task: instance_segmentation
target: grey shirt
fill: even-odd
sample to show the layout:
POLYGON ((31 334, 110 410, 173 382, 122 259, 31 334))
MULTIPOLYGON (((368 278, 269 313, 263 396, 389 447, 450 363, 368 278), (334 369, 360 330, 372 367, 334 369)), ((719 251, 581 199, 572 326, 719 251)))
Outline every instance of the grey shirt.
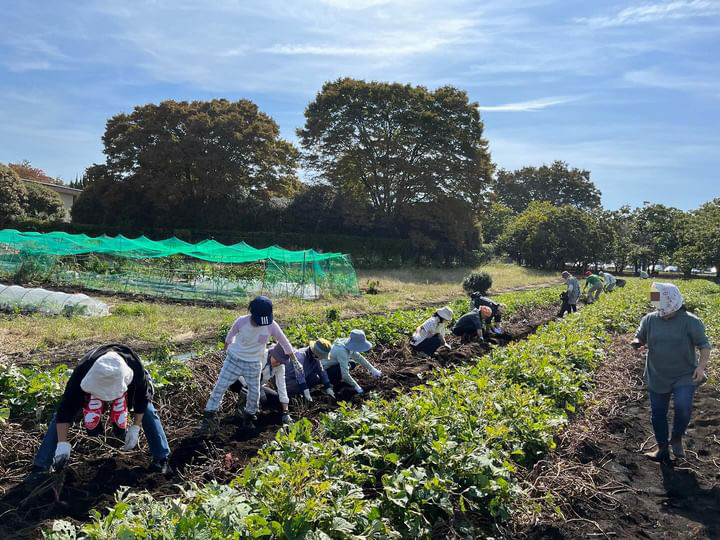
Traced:
POLYGON ((576 304, 580 296, 580 289, 578 281, 574 276, 570 276, 566 281, 567 285, 567 295, 569 304, 576 304))
POLYGON ((669 319, 664 319, 655 311, 643 317, 635 336, 647 345, 648 349, 644 375, 646 383, 651 391, 659 393, 670 393, 676 386, 693 385, 692 375, 698 364, 696 348, 704 349, 712 347, 706 335, 703 322, 696 316, 682 309, 669 319))

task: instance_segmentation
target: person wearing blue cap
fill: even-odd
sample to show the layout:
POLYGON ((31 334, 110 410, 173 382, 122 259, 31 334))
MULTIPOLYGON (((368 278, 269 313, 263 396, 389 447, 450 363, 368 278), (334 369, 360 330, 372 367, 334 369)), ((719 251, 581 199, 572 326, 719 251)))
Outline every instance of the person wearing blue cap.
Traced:
POLYGON ((369 351, 373 345, 367 340, 363 330, 353 329, 348 338, 339 338, 334 341, 328 359, 322 361, 323 366, 327 372, 330 379, 341 380, 352 386, 359 395, 365 392, 350 374, 351 363, 357 363, 363 365, 371 374, 374 378, 378 378, 382 376, 382 372, 376 368, 360 353, 369 351))
POLYGON ((262 366, 265 360, 265 350, 270 337, 274 337, 287 354, 292 358, 296 368, 301 370, 293 348, 278 324, 273 318, 272 302, 267 296, 257 296, 248 306, 249 314, 238 318, 231 327, 226 337, 224 349, 226 353, 224 363, 206 406, 202 422, 198 430, 199 434, 205 434, 215 426, 215 415, 221 404, 226 390, 242 376, 247 386, 247 394, 243 417, 243 426, 251 429, 255 427, 253 422, 259 403, 262 366))

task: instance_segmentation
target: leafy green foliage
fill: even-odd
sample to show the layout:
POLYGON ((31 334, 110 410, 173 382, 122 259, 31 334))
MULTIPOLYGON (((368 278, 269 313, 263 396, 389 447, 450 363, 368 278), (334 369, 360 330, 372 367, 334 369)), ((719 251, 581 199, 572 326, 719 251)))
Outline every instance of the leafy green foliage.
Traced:
POLYGON ((463 281, 462 285, 465 292, 469 294, 476 292, 485 295, 492 285, 492 277, 486 272, 482 271, 480 272, 471 272, 463 281))

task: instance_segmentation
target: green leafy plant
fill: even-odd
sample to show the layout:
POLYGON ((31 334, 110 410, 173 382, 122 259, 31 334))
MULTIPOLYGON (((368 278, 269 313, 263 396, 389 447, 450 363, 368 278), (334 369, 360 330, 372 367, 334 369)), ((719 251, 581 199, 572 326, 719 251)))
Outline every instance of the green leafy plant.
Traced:
POLYGON ((466 293, 471 294, 476 292, 484 295, 488 292, 492 285, 492 277, 486 272, 483 271, 479 272, 471 272, 463 281, 462 286, 466 293))

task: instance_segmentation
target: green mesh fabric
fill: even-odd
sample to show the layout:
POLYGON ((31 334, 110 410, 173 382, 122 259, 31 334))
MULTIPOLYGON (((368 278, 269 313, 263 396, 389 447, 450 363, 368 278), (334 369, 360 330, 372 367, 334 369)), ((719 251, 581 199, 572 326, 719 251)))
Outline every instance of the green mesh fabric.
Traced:
POLYGON ((258 293, 315 298, 324 294, 358 294, 357 277, 348 255, 337 253, 320 253, 313 250, 290 251, 276 246, 258 249, 243 243, 226 245, 211 239, 193 244, 174 237, 159 241, 153 241, 144 236, 129 238, 122 235, 91 237, 84 234, 22 232, 6 228, 0 231, 0 275, 14 275, 18 280, 29 279, 79 285, 100 290, 153 294, 171 297, 222 299, 234 301, 258 293))

